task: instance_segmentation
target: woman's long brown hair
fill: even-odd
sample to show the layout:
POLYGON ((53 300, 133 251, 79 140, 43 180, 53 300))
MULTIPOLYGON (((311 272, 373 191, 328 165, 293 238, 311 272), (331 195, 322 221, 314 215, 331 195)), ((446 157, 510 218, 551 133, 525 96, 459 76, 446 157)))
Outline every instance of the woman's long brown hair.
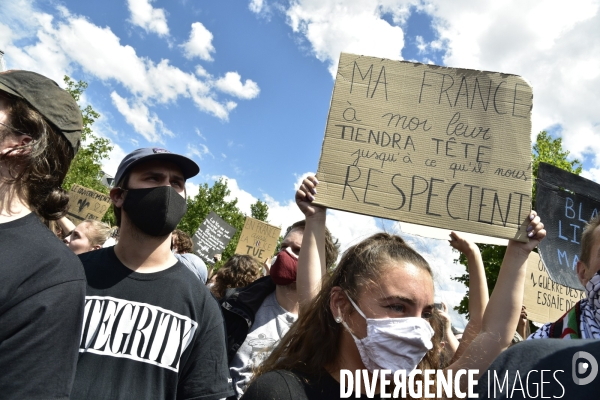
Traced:
MULTIPOLYGON (((325 373, 325 367, 333 364, 337 358, 343 326, 335 321, 330 309, 330 294, 333 287, 340 286, 352 299, 357 299, 362 288, 372 282, 379 282, 386 267, 390 265, 389 261, 398 261, 410 263, 425 270, 432 276, 432 271, 425 259, 409 246, 398 236, 382 233, 378 233, 351 247, 343 255, 341 261, 330 276, 325 276, 321 289, 314 300, 306 308, 302 309, 298 319, 271 354, 256 371, 254 379, 267 372, 280 369, 297 371, 303 374, 317 376, 325 373)), ((419 364, 420 369, 439 369, 440 335, 433 338, 433 347, 419 364)), ((436 332, 441 329, 436 319, 431 319, 431 325, 436 332)))

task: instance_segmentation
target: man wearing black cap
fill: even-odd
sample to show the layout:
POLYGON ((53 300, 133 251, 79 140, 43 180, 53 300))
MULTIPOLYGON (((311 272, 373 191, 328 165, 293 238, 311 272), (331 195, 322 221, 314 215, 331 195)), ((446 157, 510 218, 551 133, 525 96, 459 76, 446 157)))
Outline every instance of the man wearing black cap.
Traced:
POLYGON ((189 158, 156 148, 137 149, 125 157, 119 166, 115 179, 116 185, 110 192, 117 223, 120 227, 120 240, 115 246, 80 255, 88 281, 83 331, 81 336, 79 361, 71 399, 176 399, 201 398, 206 400, 225 398, 233 393, 228 371, 222 318, 218 305, 208 290, 191 271, 178 261, 171 252, 171 233, 186 212, 185 181, 199 173, 199 166, 189 158))
POLYGON ((33 72, 12 70, 0 73, 0 333, 0 397, 7 399, 65 399, 69 397, 75 374, 85 298, 85 276, 79 260, 61 241, 40 222, 38 216, 54 221, 66 213, 68 206, 68 195, 60 187, 79 146, 82 127, 82 117, 78 106, 71 95, 51 80, 33 72))

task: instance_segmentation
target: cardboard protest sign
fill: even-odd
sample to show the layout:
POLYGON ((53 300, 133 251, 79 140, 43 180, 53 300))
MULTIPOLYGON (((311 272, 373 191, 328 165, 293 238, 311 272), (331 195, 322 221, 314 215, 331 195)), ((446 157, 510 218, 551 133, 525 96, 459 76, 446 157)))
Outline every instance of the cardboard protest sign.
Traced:
POLYGON ((318 169, 319 185, 315 203, 332 208, 407 222, 527 242, 526 229, 531 198, 531 144, 530 140, 532 96, 531 87, 520 77, 513 75, 419 64, 341 53, 318 169))
POLYGON ((227 247, 233 236, 237 230, 226 222, 215 213, 211 211, 195 233, 193 238, 195 253, 206 262, 214 264, 213 257, 217 254, 222 254, 223 250, 227 247))
POLYGON ((585 297, 585 292, 561 285, 551 280, 545 269, 540 257, 537 253, 531 252, 528 260, 524 296, 524 304, 527 309, 528 318, 535 322, 541 323, 554 322, 577 303, 576 302, 585 297))
POLYGON ((539 245, 540 253, 551 279, 560 284, 577 289, 583 289, 576 275, 576 265, 581 253, 581 236, 586 223, 597 215, 600 208, 600 186, 594 182, 545 163, 540 163, 538 171, 536 201, 537 212, 541 217, 548 235, 539 245))
POLYGON ((111 204, 111 201, 109 196, 97 191, 75 184, 73 184, 69 193, 69 207, 67 215, 76 225, 87 219, 101 220, 111 204))
POLYGON ((275 250, 279 236, 281 232, 281 228, 266 223, 250 217, 246 217, 245 223, 235 252, 237 254, 245 254, 250 255, 262 263, 267 258, 272 256, 275 250))

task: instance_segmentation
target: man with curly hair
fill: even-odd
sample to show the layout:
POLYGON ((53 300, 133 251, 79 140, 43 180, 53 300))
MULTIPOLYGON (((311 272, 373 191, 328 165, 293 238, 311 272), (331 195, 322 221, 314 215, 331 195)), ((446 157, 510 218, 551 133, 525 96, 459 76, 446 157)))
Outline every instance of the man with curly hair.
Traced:
POLYGON ((56 220, 65 215, 68 208, 68 195, 60 187, 79 147, 82 127, 81 112, 73 97, 51 80, 34 72, 13 70, 0 73, 0 260, 0 280, 2 287, 0 294, 0 391, 3 399, 69 399, 75 374, 85 298, 85 275, 77 256, 54 235, 39 219, 56 220))

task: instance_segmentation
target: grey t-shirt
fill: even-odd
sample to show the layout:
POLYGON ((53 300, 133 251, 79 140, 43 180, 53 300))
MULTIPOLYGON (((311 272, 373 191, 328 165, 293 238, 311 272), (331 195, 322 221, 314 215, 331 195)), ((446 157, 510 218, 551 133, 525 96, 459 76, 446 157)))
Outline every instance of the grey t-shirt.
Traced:
POLYGON ((178 254, 180 253, 174 253, 175 257, 189 269, 199 278, 202 283, 206 284, 207 278, 207 268, 205 264, 199 257, 194 254, 190 253, 178 254))
POLYGON ((256 313, 254 322, 244 342, 234 357, 230 364, 230 373, 234 383, 238 398, 241 397, 253 375, 253 371, 269 356, 272 350, 289 330, 291 326, 297 319, 297 315, 288 312, 280 306, 276 299, 275 292, 267 296, 256 313))

